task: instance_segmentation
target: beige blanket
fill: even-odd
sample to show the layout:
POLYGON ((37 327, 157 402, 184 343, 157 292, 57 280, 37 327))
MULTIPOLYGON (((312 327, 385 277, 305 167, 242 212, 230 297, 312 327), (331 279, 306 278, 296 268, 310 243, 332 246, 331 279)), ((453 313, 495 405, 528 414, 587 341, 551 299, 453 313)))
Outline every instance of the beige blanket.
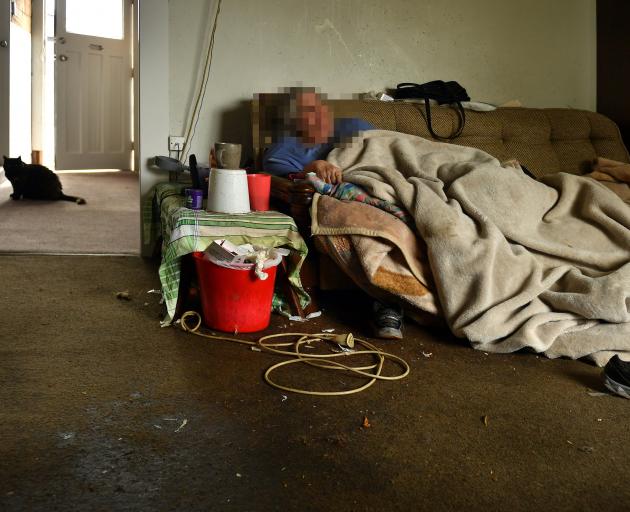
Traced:
POLYGON ((331 151, 328 160, 344 169, 344 179, 362 186, 375 196, 402 205, 414 216, 418 230, 427 245, 428 257, 441 307, 448 325, 457 336, 468 338, 475 347, 486 351, 509 352, 527 347, 552 357, 564 356, 575 358, 589 356, 601 366, 615 353, 630 355, 630 315, 627 304, 630 292, 630 208, 609 190, 591 179, 561 173, 548 176, 537 182, 515 168, 502 168, 496 159, 480 150, 435 142, 404 134, 376 130, 364 133, 357 144, 331 151))

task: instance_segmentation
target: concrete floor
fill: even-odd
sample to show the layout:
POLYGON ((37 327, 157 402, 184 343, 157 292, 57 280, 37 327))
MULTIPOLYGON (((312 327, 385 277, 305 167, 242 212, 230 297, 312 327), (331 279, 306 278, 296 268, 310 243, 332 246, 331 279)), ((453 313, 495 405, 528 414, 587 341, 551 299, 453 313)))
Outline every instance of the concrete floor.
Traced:
MULTIPOLYGON (((487 355, 444 332, 407 325, 403 343, 378 343, 407 360, 413 370, 404 381, 379 383, 362 394, 333 398, 285 395, 262 382, 262 371, 278 358, 229 343, 205 341, 174 328, 160 328, 158 296, 145 292, 158 286, 156 265, 133 257, 0 256, 0 291, 0 510, 13 510, 596 510, 627 510, 630 499, 627 470, 630 451, 630 402, 603 393, 599 369, 582 362, 544 359, 533 354, 487 355), (117 301, 115 293, 128 289, 132 301, 117 301), (366 415, 372 427, 361 427, 366 415)), ((345 296, 326 300, 323 318, 304 324, 291 324, 275 316, 270 331, 334 329, 367 335, 366 317, 358 299, 345 296)), ((343 377, 295 368, 285 379, 315 386, 342 386, 343 377)))

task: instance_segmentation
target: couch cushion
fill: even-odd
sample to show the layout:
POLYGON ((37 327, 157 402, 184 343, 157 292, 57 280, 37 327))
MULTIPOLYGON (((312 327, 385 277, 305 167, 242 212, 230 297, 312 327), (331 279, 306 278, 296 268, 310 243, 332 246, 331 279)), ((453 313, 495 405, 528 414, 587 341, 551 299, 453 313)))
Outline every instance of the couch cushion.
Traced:
MULTIPOLYGON (((621 140, 617 126, 609 119, 599 114, 582 110, 562 109, 501 108, 490 112, 466 111, 466 124, 461 136, 451 142, 455 144, 480 148, 502 161, 515 158, 521 162, 533 173, 538 176, 561 171, 577 174, 588 172, 592 160, 598 155, 625 162, 629 161, 628 153, 621 140)), ((346 112, 363 117, 377 127, 432 138, 426 125, 424 105, 419 103, 389 102, 355 102, 340 104, 339 113, 346 112), (364 104, 379 103, 380 109, 364 109, 364 104)), ((450 134, 456 129, 458 121, 456 110, 446 107, 432 107, 432 116, 434 131, 439 134, 450 134)))
MULTIPOLYGON (((565 109, 500 108, 489 112, 466 111, 466 125, 461 135, 450 143, 478 148, 491 154, 500 160, 517 159, 537 176, 561 171, 576 174, 589 172, 591 161, 598 156, 629 163, 630 157, 621 139, 617 125, 605 116, 584 110, 565 109)), ((427 127, 424 103, 412 102, 392 102, 349 100, 329 100, 337 117, 361 117, 377 128, 402 132, 432 139, 427 127)), ((458 122, 457 112, 452 107, 431 107, 434 131, 439 134, 450 134, 456 130, 458 122)), ((254 147, 258 149, 257 139, 260 135, 254 128, 254 147)))

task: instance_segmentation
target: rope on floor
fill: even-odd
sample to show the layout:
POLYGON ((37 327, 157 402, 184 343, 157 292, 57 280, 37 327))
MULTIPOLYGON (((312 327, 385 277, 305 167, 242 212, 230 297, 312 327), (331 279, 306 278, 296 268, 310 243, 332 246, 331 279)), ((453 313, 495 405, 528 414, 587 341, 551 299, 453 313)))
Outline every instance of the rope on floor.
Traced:
POLYGON ((398 356, 382 351, 367 341, 354 337, 351 333, 345 334, 319 333, 282 333, 263 336, 255 342, 234 337, 212 335, 201 332, 201 316, 195 311, 187 311, 181 318, 180 325, 184 331, 209 339, 233 342, 256 347, 263 351, 290 358, 270 366, 264 373, 264 380, 274 388, 293 393, 321 396, 337 396, 354 394, 366 390, 379 380, 393 381, 402 379, 410 373, 410 368, 407 362, 398 356), (365 384, 345 391, 321 391, 297 388, 280 384, 271 379, 271 374, 279 368, 298 363, 306 364, 327 370, 343 371, 368 380, 365 384), (352 366, 335 360, 341 358, 346 359, 367 356, 373 356, 375 363, 359 366, 352 366), (300 350, 303 346, 313 347, 317 344, 330 350, 326 353, 305 353, 300 350), (382 371, 387 360, 391 360, 398 369, 398 373, 393 375, 383 375, 382 371), (291 337, 296 339, 289 341, 270 341, 291 337), (188 324, 187 319, 195 319, 193 327, 188 324), (355 344, 361 345, 364 349, 354 349, 355 344))

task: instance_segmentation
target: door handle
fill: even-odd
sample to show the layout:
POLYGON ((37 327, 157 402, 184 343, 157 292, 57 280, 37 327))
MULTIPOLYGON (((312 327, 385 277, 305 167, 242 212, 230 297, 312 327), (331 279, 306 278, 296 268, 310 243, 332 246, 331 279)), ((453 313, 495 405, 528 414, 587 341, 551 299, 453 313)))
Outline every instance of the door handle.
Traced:
POLYGON ((59 54, 59 60, 62 62, 64 62, 68 60, 68 58, 65 54, 61 54, 60 56, 59 54))
POLYGON ((8 47, 8 41, 6 40, 1 40, 0 43, 0 47, 4 48, 8 47))
POLYGON ((97 44, 89 44, 89 47, 92 49, 96 50, 101 51, 104 49, 103 45, 97 44))

